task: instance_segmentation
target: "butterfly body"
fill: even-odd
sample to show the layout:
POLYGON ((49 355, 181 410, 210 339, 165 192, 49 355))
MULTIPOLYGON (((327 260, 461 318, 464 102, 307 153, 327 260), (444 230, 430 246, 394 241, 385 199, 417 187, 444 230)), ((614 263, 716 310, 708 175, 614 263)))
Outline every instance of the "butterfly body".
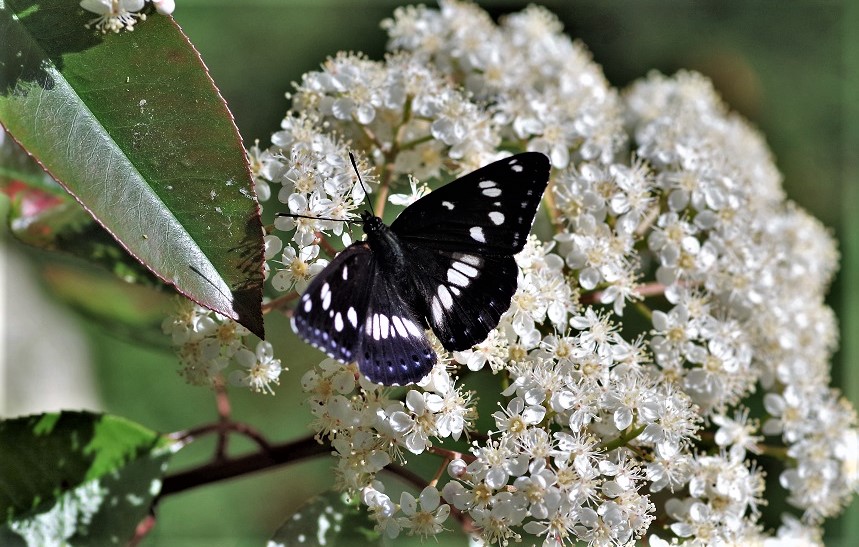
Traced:
POLYGON ((388 274, 396 278, 404 275, 408 264, 406 256, 407 252, 404 248, 401 241, 389 226, 385 224, 381 218, 373 215, 365 210, 362 214, 362 226, 371 250, 379 263, 379 267, 388 274))
POLYGON ((542 153, 524 153, 487 165, 430 193, 403 210, 390 226, 369 212, 361 213, 366 241, 357 242, 344 249, 311 283, 299 301, 293 316, 293 329, 308 342, 342 362, 357 361, 361 372, 374 382, 390 385, 416 382, 429 373, 437 358, 424 332, 429 326, 447 350, 464 350, 485 339, 507 309, 516 290, 518 270, 513 255, 522 250, 549 177, 549 161, 542 153))

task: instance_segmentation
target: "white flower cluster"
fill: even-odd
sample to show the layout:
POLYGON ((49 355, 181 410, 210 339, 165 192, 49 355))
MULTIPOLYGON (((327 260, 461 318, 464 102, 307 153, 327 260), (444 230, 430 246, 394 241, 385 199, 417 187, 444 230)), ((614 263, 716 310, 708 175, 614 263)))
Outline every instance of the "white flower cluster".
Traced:
POLYGON ((246 345, 251 333, 247 329, 230 319, 202 307, 187 299, 177 299, 176 311, 162 322, 162 331, 170 336, 182 366, 180 373, 189 384, 210 386, 223 385, 227 379, 234 385, 246 387, 256 392, 273 393, 272 384, 279 385, 279 377, 283 370, 280 359, 274 358, 272 344, 260 340, 252 350, 246 345), (232 363, 239 367, 226 373, 232 363))
POLYGON ((94 26, 97 30, 103 33, 111 32, 118 33, 123 30, 133 31, 135 23, 146 19, 146 14, 141 12, 148 1, 155 7, 156 12, 162 15, 170 15, 175 9, 175 0, 81 0, 79 5, 84 9, 99 15, 87 23, 86 27, 90 28, 94 26))
POLYGON ((405 462, 404 450, 413 454, 420 454, 433 447, 433 440, 448 438, 456 440, 471 429, 476 413, 473 402, 473 394, 457 387, 441 362, 420 384, 421 390, 412 389, 407 392, 404 401, 391 397, 391 389, 370 383, 352 366, 346 367, 331 359, 325 359, 317 368, 306 373, 302 379, 302 387, 309 395, 308 404, 315 419, 311 426, 317 433, 317 439, 327 439, 338 457, 337 482, 341 488, 353 492, 364 489, 362 498, 385 533, 394 538, 403 528, 422 535, 436 534, 441 531, 440 523, 447 517, 449 506, 439 504, 440 497, 436 489, 428 486, 420 496, 421 513, 435 513, 435 523, 427 529, 427 520, 415 515, 415 499, 405 494, 398 507, 384 492, 384 486, 374 478, 376 474, 394 461, 405 462), (406 517, 394 517, 400 509, 406 517))
POLYGON ((479 100, 496 104, 490 109, 501 137, 529 150, 544 152, 558 169, 577 159, 611 161, 625 143, 618 94, 608 84, 599 67, 593 63, 587 50, 564 35, 561 24, 554 15, 539 7, 532 7, 503 19, 500 25, 495 25, 487 14, 475 5, 451 1, 441 1, 439 10, 418 6, 398 8, 392 19, 382 22, 390 37, 389 49, 412 52, 422 63, 433 65, 459 83, 479 100))
POLYGON ((822 520, 837 514, 859 488, 858 439, 856 412, 829 386, 829 363, 836 346, 837 321, 823 299, 839 259, 832 238, 818 222, 784 199, 779 173, 760 135, 725 107, 706 79, 696 74, 650 75, 621 94, 611 88, 584 48, 563 35, 557 18, 535 6, 495 23, 474 4, 442 0, 439 9, 407 6, 385 22, 392 53, 382 62, 342 53, 302 79, 293 96, 293 105, 269 149, 250 151, 261 199, 273 195, 296 217, 279 217, 265 242, 272 286, 292 299, 336 252, 329 239, 351 242, 346 226, 366 197, 348 163, 348 150, 356 153, 359 173, 375 197, 377 215, 386 203, 404 206, 428 192, 416 179, 447 179, 515 151, 534 150, 548 154, 554 167, 543 205, 554 233, 531 237, 516 259, 520 270, 518 290, 498 327, 473 349, 449 355, 438 346, 439 364, 430 376, 402 398, 367 382, 354 367, 327 360, 303 377, 318 438, 329 440, 338 458, 339 487, 358 493, 383 532, 436 535, 449 515, 434 481, 416 498, 406 493, 395 503, 385 492, 377 473, 409 453, 439 459, 450 475, 440 492, 485 542, 502 545, 522 539, 559 544, 621 545, 649 534, 651 544, 723 545, 790 540, 820 543, 822 520), (499 402, 492 429, 476 435, 468 454, 453 453, 445 444, 472 429, 476 415, 472 393, 461 386, 486 367, 505 380, 496 394, 481 394, 499 402), (763 473, 753 457, 766 458, 802 519, 783 514, 784 525, 770 539, 758 520, 766 500, 783 494, 764 490, 763 473), (765 413, 753 414, 748 398, 763 390, 765 413), (461 379, 450 376, 457 364, 461 379))
POLYGON ((764 388, 767 414, 761 434, 782 436, 790 459, 779 481, 789 492, 789 502, 804 510, 808 522, 819 522, 838 513, 858 486, 856 412, 829 386, 829 363, 837 343, 837 324, 831 309, 824 304, 824 294, 837 266, 838 255, 830 235, 816 220, 783 199, 779 174, 761 137, 741 119, 728 113, 705 78, 683 72, 674 78, 653 75, 632 87, 627 95, 628 121, 635 131, 636 153, 656 169, 656 182, 666 203, 647 241, 658 262, 656 279, 665 285, 671 309, 653 312, 654 336, 651 347, 658 365, 672 374, 698 405, 716 416, 754 390, 756 381, 764 388))

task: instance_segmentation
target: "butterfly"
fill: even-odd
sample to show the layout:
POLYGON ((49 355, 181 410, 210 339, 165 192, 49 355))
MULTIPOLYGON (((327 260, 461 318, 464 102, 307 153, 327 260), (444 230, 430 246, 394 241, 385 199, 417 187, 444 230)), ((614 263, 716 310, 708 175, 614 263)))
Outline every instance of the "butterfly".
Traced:
POLYGON ((529 151, 491 163, 449 183, 412 203, 388 226, 367 210, 360 215, 366 238, 345 248, 314 278, 300 298, 292 316, 292 329, 305 341, 343 363, 357 362, 360 371, 372 382, 387 385, 403 385, 418 381, 428 374, 438 359, 424 331, 429 326, 446 350, 459 352, 483 341, 509 307, 517 286, 518 269, 513 255, 522 251, 549 179, 550 163, 544 154, 529 151))

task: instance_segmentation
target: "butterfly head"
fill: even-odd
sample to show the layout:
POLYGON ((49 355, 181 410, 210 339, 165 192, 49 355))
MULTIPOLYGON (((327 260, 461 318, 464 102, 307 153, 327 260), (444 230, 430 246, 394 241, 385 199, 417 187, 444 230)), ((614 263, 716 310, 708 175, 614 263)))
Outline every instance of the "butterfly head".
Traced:
POLYGON ((379 232, 384 224, 381 218, 374 215, 369 211, 366 210, 361 213, 361 217, 363 222, 363 229, 366 234, 375 233, 379 232))

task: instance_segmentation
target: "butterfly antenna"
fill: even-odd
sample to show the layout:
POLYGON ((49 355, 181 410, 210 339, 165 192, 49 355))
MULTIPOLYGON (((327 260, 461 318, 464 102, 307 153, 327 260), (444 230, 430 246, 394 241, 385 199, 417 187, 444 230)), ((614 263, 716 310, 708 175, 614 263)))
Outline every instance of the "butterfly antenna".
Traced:
MULTIPOLYGON (((328 218, 311 216, 291 213, 277 212, 275 216, 295 218, 305 218, 315 220, 325 220, 360 224, 363 221, 357 220, 328 218)), ((357 166, 357 163, 353 154, 349 151, 349 156, 351 163, 360 183, 365 195, 364 196, 371 214, 376 215, 373 211, 372 203, 370 202, 368 189, 364 183, 357 166)))
POLYGON ((368 205, 369 210, 371 214, 375 215, 372 204, 369 198, 369 193, 367 188, 363 182, 362 178, 358 169, 356 161, 354 155, 349 151, 349 157, 360 184, 365 193, 365 199, 368 205))
POLYGON ((320 220, 340 222, 353 223, 357 223, 361 221, 359 221, 348 219, 338 219, 334 218, 320 217, 305 215, 290 213, 278 212, 274 214, 277 217, 304 218, 315 220, 320 220))

